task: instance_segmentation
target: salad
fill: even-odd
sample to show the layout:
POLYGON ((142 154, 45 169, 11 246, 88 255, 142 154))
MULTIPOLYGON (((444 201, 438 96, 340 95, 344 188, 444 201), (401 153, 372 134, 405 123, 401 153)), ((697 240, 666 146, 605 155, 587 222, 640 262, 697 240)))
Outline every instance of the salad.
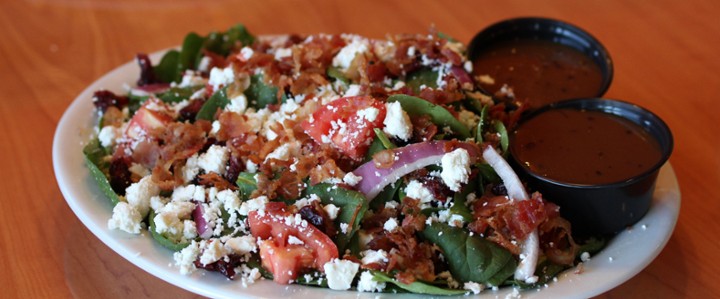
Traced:
POLYGON ((363 292, 406 292, 437 295, 476 294, 487 288, 511 287, 530 288, 543 286, 560 272, 580 263, 580 257, 601 249, 603 242, 593 239, 578 245, 572 237, 570 223, 560 216, 558 206, 544 199, 540 192, 529 193, 504 158, 508 145, 507 132, 525 108, 506 89, 493 97, 480 92, 463 44, 431 28, 429 34, 401 34, 378 40, 350 34, 255 38, 241 25, 205 36, 189 33, 180 48, 168 51, 156 65, 144 54, 138 54, 139 78, 123 95, 100 89, 92 97, 98 117, 97 132, 83 149, 89 171, 114 206, 107 227, 138 235, 146 230, 160 244, 173 252, 173 264, 183 275, 199 271, 216 272, 246 286, 260 279, 363 292))

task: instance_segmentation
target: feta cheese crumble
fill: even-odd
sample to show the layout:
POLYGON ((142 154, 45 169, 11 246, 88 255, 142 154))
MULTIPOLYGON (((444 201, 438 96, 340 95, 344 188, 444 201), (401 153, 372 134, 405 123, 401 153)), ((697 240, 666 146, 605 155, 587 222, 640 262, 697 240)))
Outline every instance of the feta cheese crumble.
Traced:
POLYGON ((401 104, 398 102, 385 103, 386 109, 386 115, 383 123, 384 127, 383 130, 388 136, 395 137, 404 141, 407 141, 412 135, 412 123, 409 116, 402 108, 401 104))
POLYGON ((353 262, 348 260, 334 259, 332 261, 323 265, 323 268, 327 277, 328 288, 335 290, 346 290, 350 289, 353 280, 359 269, 359 264, 353 262))
POLYGON ((470 158, 466 149, 459 148, 444 155, 441 160, 442 168, 441 177, 444 183, 454 192, 459 192, 461 183, 467 183, 470 175, 470 158))

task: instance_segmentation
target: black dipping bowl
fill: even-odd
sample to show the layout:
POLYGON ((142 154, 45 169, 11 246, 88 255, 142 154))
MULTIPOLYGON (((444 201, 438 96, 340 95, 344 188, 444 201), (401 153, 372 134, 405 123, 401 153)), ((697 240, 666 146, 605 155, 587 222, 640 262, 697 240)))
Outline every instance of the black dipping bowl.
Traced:
POLYGON ((536 40, 545 40, 571 47, 589 56, 599 66, 602 73, 602 85, 595 95, 587 96, 602 97, 610 86, 613 78, 613 63, 607 50, 595 37, 577 26, 561 21, 547 18, 531 17, 522 17, 501 21, 486 28, 477 34, 471 41, 468 47, 468 56, 471 61, 475 60, 479 55, 498 42, 529 39, 536 40))
POLYGON ((598 111, 622 117, 640 126, 659 142, 661 153, 661 159, 645 172, 617 183, 594 185, 583 185, 556 181, 534 173, 522 165, 511 151, 510 163, 519 175, 526 180, 532 189, 540 191, 544 198, 559 205, 563 217, 570 221, 573 226, 573 232, 576 236, 607 235, 616 233, 634 224, 642 218, 649 209, 659 169, 664 165, 670 156, 673 148, 673 138, 670 129, 658 116, 643 108, 627 102, 597 98, 589 98, 561 101, 544 106, 532 112, 517 125, 519 129, 525 121, 551 109, 572 108, 582 110, 598 111))

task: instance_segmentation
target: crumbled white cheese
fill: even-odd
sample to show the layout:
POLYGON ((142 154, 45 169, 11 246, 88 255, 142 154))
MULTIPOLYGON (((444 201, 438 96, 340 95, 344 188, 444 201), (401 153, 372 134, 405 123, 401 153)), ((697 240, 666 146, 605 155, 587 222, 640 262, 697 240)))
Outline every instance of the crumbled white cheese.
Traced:
POLYGON ((287 161, 290 157, 290 144, 286 143, 278 147, 272 152, 266 156, 265 161, 267 161, 271 159, 274 159, 282 161, 287 161))
POLYGON ((395 230, 399 227, 399 224, 396 218, 390 218, 384 223, 383 227, 386 231, 391 232, 395 230))
POLYGON ((359 118, 359 120, 366 120, 370 122, 374 122, 377 118, 380 112, 377 108, 373 107, 369 107, 364 109, 359 110, 356 112, 359 118))
POLYGON ((265 196, 259 196, 259 197, 252 199, 249 200, 242 203, 238 211, 240 215, 247 216, 249 212, 257 210, 264 211, 265 205, 265 204, 269 202, 268 198, 265 196))
POLYGON ((240 52, 240 56, 241 60, 247 61, 248 60, 254 55, 254 50, 251 48, 247 47, 243 47, 240 52))
POLYGON ((582 262, 586 262, 590 260, 590 254, 587 252, 582 252, 580 256, 580 258, 582 262))
POLYGON ((182 170, 183 182, 187 183, 191 181, 196 177, 199 172, 200 169, 198 165, 198 154, 196 153, 187 159, 185 164, 182 170))
POLYGON ((118 202, 113 209, 113 213, 111 219, 108 220, 108 229, 119 229, 125 231, 129 233, 138 234, 141 232, 142 226, 142 220, 143 218, 138 211, 134 207, 129 204, 125 202, 118 202))
POLYGON ((204 265, 210 264, 215 262, 219 260, 228 254, 228 252, 226 248, 219 239, 214 239, 208 243, 204 249, 200 258, 200 263, 204 265))
POLYGON ((175 252, 173 255, 175 262, 180 268, 180 274, 186 275, 192 273, 196 268, 194 263, 200 253, 199 243, 193 240, 189 245, 178 252, 175 252))
POLYGON ((161 189, 153 183, 151 176, 145 176, 139 181, 130 185, 126 190, 126 198, 127 202, 137 210, 143 218, 148 214, 150 207, 150 201, 151 197, 159 195, 161 189))
POLYGON ((229 158, 229 152, 225 146, 215 145, 211 145, 207 152, 199 156, 198 161, 198 166, 203 169, 207 173, 214 172, 223 175, 226 170, 226 165, 229 158))
POLYGON ((193 200, 199 202, 205 202, 205 187, 191 184, 184 186, 179 186, 174 189, 171 197, 173 201, 189 201, 193 200))
POLYGON ((354 186, 358 184, 362 179, 362 177, 354 174, 355 173, 349 172, 343 177, 343 182, 351 186, 354 186))
POLYGON ((226 86, 233 82, 235 78, 234 72, 232 66, 228 66, 227 68, 221 69, 214 67, 211 69, 208 82, 212 87, 213 85, 213 90, 218 90, 222 86, 226 86))
POLYGON ((100 142, 103 147, 109 147, 115 145, 118 138, 122 136, 122 129, 117 127, 111 126, 104 126, 98 134, 98 138, 100 142))
POLYGON ((474 294, 478 294, 484 289, 484 285, 480 284, 476 282, 465 282, 463 286, 463 289, 467 290, 473 293, 474 294))
POLYGON ((328 288, 335 290, 346 290, 350 289, 353 280, 359 268, 359 264, 353 262, 348 260, 333 259, 332 261, 322 265, 327 278, 328 288))
POLYGON ((298 199, 294 204, 298 209, 312 204, 313 202, 321 200, 320 199, 317 195, 313 194, 312 194, 308 197, 306 197, 298 199))
POLYGON ((454 192, 460 192, 460 183, 467 183, 470 175, 470 158, 466 149, 459 148, 451 152, 444 154, 441 160, 442 170, 441 177, 446 185, 454 192))
POLYGON ((248 102, 247 97, 243 94, 241 93, 236 96, 231 99, 230 98, 230 102, 223 110, 228 111, 240 114, 243 114, 246 110, 248 106, 248 102))
POLYGON ((240 208, 241 203, 237 193, 229 189, 219 191, 216 196, 216 199, 222 203, 225 210, 229 212, 235 211, 240 208))
POLYGON ((435 198, 432 192, 428 189, 420 182, 417 180, 412 180, 406 185, 405 192, 406 196, 419 200, 420 200, 421 204, 428 204, 434 200, 435 198))
POLYGON ((377 250, 373 250, 369 249, 361 252, 362 257, 361 261, 363 265, 365 265, 375 263, 386 263, 389 261, 387 252, 381 249, 376 251, 377 250))
POLYGON ((274 56, 275 60, 282 60, 282 58, 291 57, 292 55, 292 48, 281 48, 276 50, 275 51, 274 56))
POLYGON ((288 236, 288 244, 297 245, 304 245, 305 243, 300 239, 292 235, 288 236))
POLYGON ((344 94, 345 97, 355 96, 359 95, 361 90, 361 86, 357 84, 350 84, 344 94))
POLYGON ((145 177, 151 175, 151 171, 147 168, 142 165, 143 164, 135 163, 133 162, 129 168, 130 173, 135 175, 139 177, 145 177))
POLYGON ((258 164, 255 163, 248 159, 246 162, 246 171, 250 173, 256 173, 258 169, 258 164))
POLYGON ((386 115, 383 122, 384 126, 383 131, 388 135, 406 141, 412 136, 412 124, 409 116, 402 108, 401 104, 398 102, 385 103, 386 109, 386 115))
POLYGON ((384 207, 387 209, 397 209, 397 208, 399 205, 400 204, 396 201, 392 200, 387 202, 386 202, 384 207))
POLYGON ((207 80, 200 75, 199 73, 195 73, 194 71, 190 70, 186 70, 178 87, 182 88, 196 86, 202 86, 206 84, 207 80))
POLYGON ((341 232, 344 234, 347 234, 349 231, 349 224, 347 223, 340 223, 341 232))
POLYGON ((353 39, 351 43, 342 48, 338 53, 333 59, 332 64, 335 67, 339 67, 344 70, 348 68, 357 55, 368 51, 368 44, 367 40, 359 39, 353 39))
POLYGON ((328 204, 323 207, 324 211, 326 212, 328 216, 331 220, 335 220, 339 214, 340 208, 336 206, 333 204, 328 204))
POLYGON ((360 276, 360 279, 358 283, 357 290, 360 292, 382 292, 386 286, 386 282, 379 282, 373 279, 373 274, 368 271, 363 271, 360 276))
POLYGON ((244 235, 246 236, 234 237, 229 239, 225 242, 225 246, 229 254, 234 254, 243 255, 247 253, 253 252, 257 252, 257 243, 255 239, 252 235, 244 235))

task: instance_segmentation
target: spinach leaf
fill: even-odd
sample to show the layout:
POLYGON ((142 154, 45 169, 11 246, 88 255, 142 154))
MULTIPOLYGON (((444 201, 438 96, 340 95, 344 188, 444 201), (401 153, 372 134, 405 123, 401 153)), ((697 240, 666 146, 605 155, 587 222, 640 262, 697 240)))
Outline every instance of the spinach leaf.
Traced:
POLYGON ((243 46, 249 46, 254 42, 255 38, 247 30, 245 26, 241 24, 238 24, 228 29, 225 33, 213 32, 209 33, 204 43, 204 48, 212 52, 226 57, 236 46, 238 42, 243 46))
POLYGON ((441 127, 448 127, 463 140, 471 136, 469 129, 446 109, 442 106, 436 105, 420 98, 401 94, 396 94, 391 96, 386 101, 390 102, 398 101, 406 112, 413 117, 428 115, 430 116, 433 123, 441 127))
POLYGON ((338 233, 334 238, 334 242, 337 244, 339 252, 344 252, 351 239, 359 228, 362 219, 368 207, 365 196, 357 191, 345 189, 332 184, 321 183, 309 187, 304 190, 303 196, 308 196, 313 193, 318 196, 324 205, 333 204, 340 207, 340 212, 335 220, 336 227, 338 228, 338 233), (350 225, 344 234, 340 228, 340 225, 344 223, 350 225))
POLYGON ((327 68, 327 70, 326 75, 331 78, 338 80, 346 84, 349 84, 350 82, 348 78, 346 76, 338 67, 331 66, 327 68))
POLYGON ((418 70, 411 73, 407 75, 406 82, 407 86, 411 88, 414 94, 418 94, 421 90, 421 86, 432 88, 437 88, 437 83, 438 73, 429 68, 425 68, 418 70))
POLYGON ((483 141, 483 136, 484 132, 483 131, 485 128, 485 124, 487 121, 488 106, 484 106, 481 110, 480 115, 480 120, 479 120, 475 134, 475 139, 477 143, 482 143, 483 141))
POLYGON ((381 142, 382 144, 385 149, 391 149, 396 148, 395 144, 393 144, 387 136, 382 130, 378 128, 374 128, 374 131, 376 135, 381 142))
POLYGON ((181 80, 185 70, 195 68, 198 55, 201 51, 205 40, 206 39, 195 33, 189 33, 185 38, 178 58, 177 71, 175 74, 174 82, 178 82, 181 80))
POLYGON ((465 294, 469 291, 463 290, 445 289, 424 282, 418 281, 414 281, 413 283, 409 284, 402 283, 390 277, 384 273, 379 271, 372 271, 374 281, 390 283, 399 287, 400 288, 416 294, 439 295, 460 295, 465 294))
POLYGON ((444 223, 434 222, 423 230, 422 235, 428 240, 438 245, 443 251, 453 277, 461 282, 470 282, 487 283, 493 285, 499 285, 512 275, 517 264, 511 253, 503 248, 479 236, 470 236, 468 232, 460 228, 450 226, 444 223))
MULTIPOLYGON (((249 106, 258 109, 266 108, 265 107, 270 104, 279 104, 278 100, 277 95, 279 89, 276 86, 270 85, 264 82, 264 76, 260 74, 255 74, 251 76, 251 82, 249 87, 244 93, 248 100, 249 106)), ((286 101, 286 97, 283 95, 281 99, 282 101, 286 101)))
POLYGON ((218 109, 222 109, 230 102, 227 96, 227 87, 223 87, 223 88, 215 92, 203 105, 199 111, 196 116, 196 120, 205 120, 212 121, 218 109))
POLYGON ((156 231, 156 226, 154 222, 155 215, 156 215, 154 210, 150 208, 150 212, 148 216, 149 230, 153 238, 161 245, 175 252, 179 251, 186 247, 191 243, 188 242, 176 242, 169 239, 156 231))
POLYGON ((370 145, 363 161, 363 163, 365 163, 372 160, 373 155, 381 151, 386 149, 383 144, 379 137, 376 135, 373 140, 373 141, 370 145))
POLYGON ((159 80, 166 83, 172 82, 177 79, 177 74, 180 52, 176 50, 170 50, 164 54, 159 63, 155 66, 153 68, 156 75, 159 80))
POLYGON ((402 179, 398 179, 397 181, 385 187, 370 203, 371 208, 374 210, 378 210, 384 207, 386 202, 394 200, 395 196, 400 189, 402 184, 402 179))
POLYGON ((176 103, 188 99, 199 89, 205 86, 190 86, 188 87, 173 87, 166 91, 157 95, 160 100, 166 103, 176 103))
POLYGON ((120 202, 120 197, 113 190, 105 173, 102 169, 107 169, 108 166, 101 160, 107 154, 100 144, 96 137, 90 141, 83 149, 84 157, 85 162, 89 170, 91 175, 96 182, 99 188, 108 198, 111 202, 113 206, 120 202))
POLYGON ((471 193, 475 192, 476 188, 476 184, 470 183, 464 186, 460 193, 458 192, 453 195, 453 205, 450 209, 451 214, 456 214, 461 216, 465 222, 470 222, 474 220, 471 210, 466 206, 467 196, 471 193))
POLYGON ((494 124, 495 129, 498 134, 500 134, 500 143, 503 154, 506 154, 509 146, 509 138, 508 133, 505 126, 502 121, 498 121, 497 120, 493 122, 494 124))
POLYGON ((243 201, 248 200, 250 195, 257 189, 257 183, 255 179, 255 174, 246 172, 240 172, 236 181, 236 185, 239 187, 240 195, 243 201))

